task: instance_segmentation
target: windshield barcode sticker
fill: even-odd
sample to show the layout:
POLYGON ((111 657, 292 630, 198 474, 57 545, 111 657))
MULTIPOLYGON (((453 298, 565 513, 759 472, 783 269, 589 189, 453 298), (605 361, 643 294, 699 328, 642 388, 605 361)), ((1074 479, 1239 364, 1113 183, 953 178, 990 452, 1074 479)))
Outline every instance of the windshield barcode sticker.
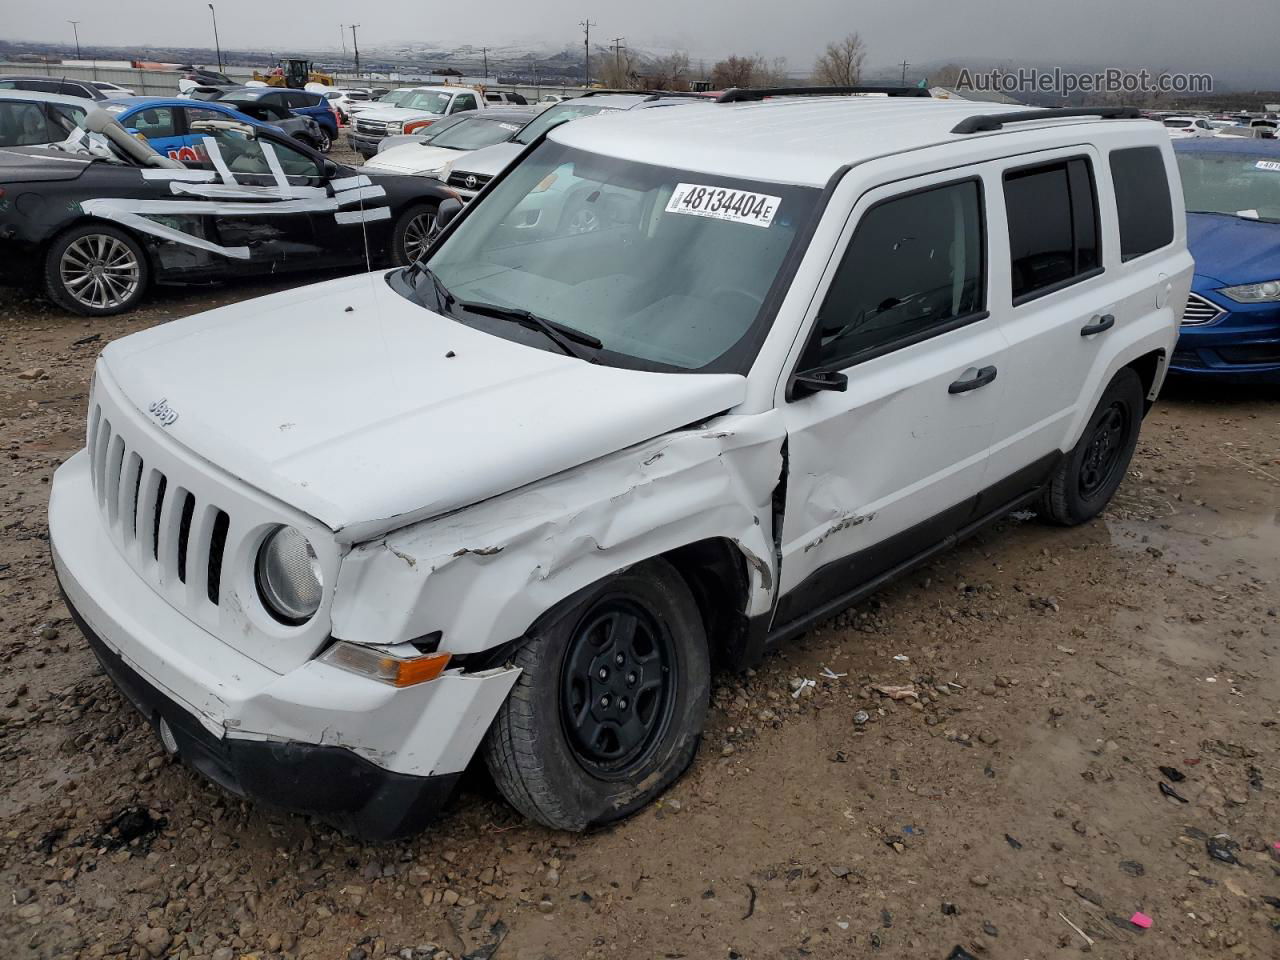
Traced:
POLYGON ((779 197, 744 191, 697 184, 678 183, 665 209, 666 212, 704 217, 752 225, 766 228, 770 226, 781 201, 779 197))
POLYGON ((1262 170, 1274 172, 1280 172, 1280 161, 1260 160, 1256 162, 1256 168, 1262 170))

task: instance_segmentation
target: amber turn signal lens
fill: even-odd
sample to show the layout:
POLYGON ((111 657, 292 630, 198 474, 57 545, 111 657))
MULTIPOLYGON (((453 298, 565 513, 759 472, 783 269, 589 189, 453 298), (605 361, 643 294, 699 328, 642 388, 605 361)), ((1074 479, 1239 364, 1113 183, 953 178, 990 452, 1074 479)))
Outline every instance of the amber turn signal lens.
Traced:
POLYGON ((356 673, 396 687, 408 687, 433 680, 441 675, 449 663, 451 655, 447 653, 435 653, 405 658, 393 656, 374 649, 342 641, 338 641, 321 656, 322 661, 350 672, 356 673))

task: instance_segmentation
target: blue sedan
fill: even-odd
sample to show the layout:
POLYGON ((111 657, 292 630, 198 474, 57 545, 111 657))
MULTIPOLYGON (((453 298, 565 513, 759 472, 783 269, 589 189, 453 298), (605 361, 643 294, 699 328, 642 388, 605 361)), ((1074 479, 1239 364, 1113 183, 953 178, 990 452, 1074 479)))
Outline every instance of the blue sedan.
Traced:
POLYGON ((180 161, 201 162, 205 159, 202 146, 202 134, 192 131, 191 124, 199 120, 232 120, 281 133, 280 127, 251 117, 223 104, 179 98, 163 98, 134 96, 106 100, 97 105, 111 114, 126 129, 145 138, 152 148, 158 152, 180 161))
POLYGON ((1199 138, 1175 141, 1174 147, 1182 179, 1188 222, 1188 243, 1197 265, 1171 369, 1175 373, 1245 382, 1280 382, 1280 141, 1226 138, 1199 138))

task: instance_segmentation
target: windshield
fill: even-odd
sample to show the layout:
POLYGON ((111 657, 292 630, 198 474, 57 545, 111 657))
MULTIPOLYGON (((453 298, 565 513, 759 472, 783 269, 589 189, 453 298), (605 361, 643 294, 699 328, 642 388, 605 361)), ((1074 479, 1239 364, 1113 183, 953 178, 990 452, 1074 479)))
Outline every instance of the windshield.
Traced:
POLYGON ((1189 212, 1226 214, 1251 219, 1280 222, 1280 152, 1265 154, 1178 152, 1177 159, 1182 181, 1186 208, 1189 212))
MULTIPOLYGON (((451 312, 460 320, 502 336, 548 348, 546 341, 520 327, 468 311, 467 302, 527 311, 560 326, 599 339, 603 345, 592 359, 637 369, 714 372, 747 370, 771 321, 770 292, 786 283, 781 268, 801 228, 813 214, 820 194, 818 189, 738 180, 595 155, 546 141, 509 173, 464 219, 428 262, 431 269, 456 301, 451 312)), ((428 274, 418 272, 407 295, 434 309, 438 303, 428 274)))
POLYGON ((521 123, 508 121, 495 121, 490 119, 466 116, 463 122, 453 125, 435 137, 431 142, 433 146, 442 147, 455 150, 475 150, 509 140, 521 127, 521 123))
POLYGON ((403 108, 438 114, 444 114, 451 98, 450 94, 435 92, 411 92, 397 105, 403 108))
POLYGON ((379 98, 377 102, 392 105, 399 105, 413 92, 405 88, 391 91, 379 98))
POLYGON ((562 123, 572 120, 605 112, 615 111, 620 108, 603 106, 589 101, 579 102, 566 102, 550 108, 528 123, 514 139, 525 146, 531 143, 545 132, 562 123))

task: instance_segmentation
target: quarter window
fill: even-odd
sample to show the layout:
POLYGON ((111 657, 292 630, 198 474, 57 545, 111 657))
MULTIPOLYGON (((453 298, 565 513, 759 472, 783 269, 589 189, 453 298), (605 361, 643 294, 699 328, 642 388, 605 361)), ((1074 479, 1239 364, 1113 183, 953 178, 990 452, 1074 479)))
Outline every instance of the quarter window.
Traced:
POLYGON ((1111 151, 1109 161, 1116 201, 1121 245, 1122 260, 1127 261, 1167 245, 1173 241, 1174 228, 1171 198, 1163 154, 1157 146, 1147 146, 1111 151))
POLYGON ((807 350, 804 369, 843 367, 927 338, 981 318, 985 300, 984 228, 980 185, 975 179, 910 193, 875 205, 864 215, 846 251, 819 314, 817 334, 807 350))
POLYGON ((1089 162, 1081 157, 1007 172, 1003 179, 1009 230, 1013 301, 1016 305, 1091 276, 1100 267, 1100 245, 1095 186, 1089 162))

